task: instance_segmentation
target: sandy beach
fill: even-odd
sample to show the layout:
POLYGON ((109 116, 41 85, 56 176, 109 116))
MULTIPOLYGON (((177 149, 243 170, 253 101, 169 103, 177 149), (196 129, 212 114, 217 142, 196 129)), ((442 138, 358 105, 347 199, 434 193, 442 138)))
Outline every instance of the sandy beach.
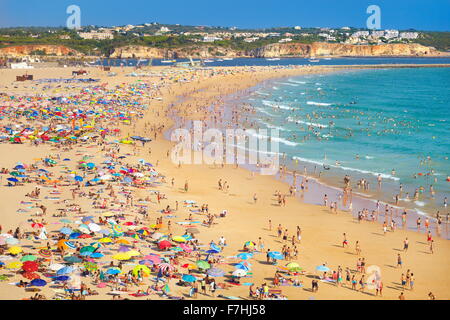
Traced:
MULTIPOLYGON (((399 228, 383 232, 382 224, 369 221, 359 221, 347 212, 330 212, 329 207, 306 204, 302 200, 302 191, 290 196, 289 185, 272 176, 265 176, 231 165, 179 165, 172 162, 169 155, 174 143, 167 140, 163 134, 174 125, 173 115, 188 120, 212 120, 211 109, 219 113, 226 96, 252 87, 264 80, 304 74, 335 72, 335 67, 219 67, 195 71, 164 67, 138 69, 112 67, 113 76, 97 68, 88 68, 90 74, 78 77, 100 79, 97 83, 79 83, 15 82, 16 75, 24 74, 23 70, 0 70, 0 107, 40 109, 40 104, 50 105, 57 102, 26 99, 43 93, 47 97, 75 96, 70 101, 83 100, 82 105, 98 114, 95 118, 89 114, 84 123, 84 134, 92 134, 85 140, 79 139, 65 146, 46 141, 34 146, 32 139, 25 139, 22 143, 0 142, 1 167, 9 170, 1 174, 0 199, 0 235, 11 232, 0 246, 0 299, 24 299, 41 293, 47 299, 80 299, 80 291, 69 290, 78 287, 88 288, 97 294, 81 294, 83 299, 180 299, 257 299, 248 293, 267 286, 268 294, 263 299, 384 299, 397 300, 403 291, 405 299, 430 299, 429 292, 437 299, 450 299, 450 276, 446 274, 450 259, 450 242, 433 235, 433 254, 423 224, 421 232, 399 228), (190 296, 191 285, 182 286, 177 284, 182 276, 190 274, 200 281, 211 268, 220 269, 225 276, 214 277, 217 288, 213 294, 208 283, 206 293, 202 293, 201 282, 197 283, 199 294, 190 296), (111 232, 108 236, 92 229, 80 232, 93 238, 70 238, 75 247, 58 251, 60 240, 69 240, 70 233, 64 235, 59 229, 66 227, 74 230, 81 225, 92 223, 111 232), (33 279, 45 279, 45 286, 18 287, 17 282, 31 280, 24 277, 23 257, 29 254, 37 256, 33 279), (18 162, 24 163, 27 175, 37 177, 39 169, 48 170, 47 181, 35 177, 30 182, 7 184, 18 162), (81 260, 66 265, 82 267, 86 262, 96 264, 95 271, 58 273, 62 268, 51 271, 51 264, 65 264, 63 257, 69 255, 81 260), (171 246, 180 248, 180 241, 188 243, 190 250, 161 251, 153 236, 156 232, 166 236, 171 246), (94 259, 81 255, 82 248, 107 237, 113 243, 103 242, 95 251, 102 255, 94 259), (289 247, 290 258, 267 262, 267 250, 282 252, 284 246, 289 247), (127 274, 153 254, 161 262, 149 264, 148 270, 127 274), (86 186, 86 181, 107 175, 109 169, 122 174, 108 180, 86 186), (244 263, 245 275, 236 283, 231 277, 238 263, 244 263), (140 172, 148 183, 136 181, 124 184, 121 178, 140 172), (100 279, 97 270, 105 270, 119 267, 120 274, 100 279), (186 227, 196 227, 195 239, 177 241, 177 236, 187 235, 186 227), (120 261, 111 257, 133 250, 138 253, 120 261), (67 275, 77 282, 51 280, 54 275, 67 275), (144 143, 130 140, 130 136, 149 137, 152 141, 144 143), (209 268, 200 267, 197 262, 209 258, 209 268), (9 242, 18 226, 20 240, 9 242), (25 197, 37 188, 41 189, 38 197, 25 197), (250 241, 245 250, 253 253, 243 260, 244 244, 250 241), (102 224, 98 219, 108 217, 117 221, 102 224), (80 161, 95 164, 93 169, 82 167, 80 161), (318 291, 312 292, 312 280, 318 280, 318 291), (338 272, 342 282, 333 281, 333 271, 338 272), (124 115, 105 111, 109 108, 121 110, 124 115), (16 255, 9 251, 14 246, 22 248, 16 255), (371 286, 382 286, 382 297, 371 286), (105 167, 105 159, 111 160, 113 169, 105 167), (73 176, 83 176, 83 184, 75 181, 73 176), (277 193, 285 200, 284 206, 279 204, 277 193), (138 103, 147 106, 133 113, 138 103), (223 190, 219 189, 218 180, 228 186, 223 190), (217 253, 206 251, 217 246, 221 247, 217 253), (208 205, 207 213, 199 209, 204 203, 208 205), (219 245, 221 236, 226 239, 226 246, 219 245), (46 248, 51 253, 39 255, 39 251, 46 248), (363 269, 357 265, 359 259, 364 259, 363 269), (39 237, 43 226, 46 231, 45 237, 39 237), (212 213, 211 225, 204 223, 212 213), (182 265, 193 264, 191 272, 182 265), (42 215, 40 205, 45 206, 46 215, 42 215), (344 232, 349 246, 343 246, 344 232), (328 269, 326 276, 319 266, 324 266, 328 269), (170 266, 158 267, 164 260, 170 266), (63 211, 67 216, 52 216, 63 211), (352 279, 356 282, 356 290, 352 289, 352 279), (12 262, 21 262, 15 266, 7 267, 12 262), (397 266, 399 254, 403 265, 397 266), (161 272, 160 268, 167 268, 170 273, 161 272), (282 237, 276 231, 280 225, 282 237), (123 286, 117 279, 123 276, 123 286), (109 129, 105 137, 100 133, 109 129), (226 209, 226 217, 219 216, 226 209), (404 250, 405 238, 409 246, 404 250), (64 218, 71 222, 60 222, 64 218)), ((4 128, 19 120, 21 124, 20 132, 27 123, 31 126, 70 124, 68 119, 16 117, 14 112, 4 114, 0 108, 0 136, 7 133, 4 128)), ((35 80, 71 78, 72 68, 29 69, 35 80)), ((75 105, 67 103, 60 106, 73 111, 75 105)))

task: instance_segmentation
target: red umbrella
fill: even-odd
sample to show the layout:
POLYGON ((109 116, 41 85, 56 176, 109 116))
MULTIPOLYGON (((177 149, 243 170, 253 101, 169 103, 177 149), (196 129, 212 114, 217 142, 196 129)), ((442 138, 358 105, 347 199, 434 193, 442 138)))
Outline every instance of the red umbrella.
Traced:
POLYGON ((163 250, 171 247, 172 245, 169 241, 165 240, 162 241, 158 243, 158 248, 163 250))
POLYGON ((23 277, 30 280, 37 279, 41 278, 40 277, 38 274, 31 272, 26 272, 22 274, 23 277))
POLYGON ((40 249, 39 251, 39 255, 41 255, 43 257, 47 258, 51 257, 52 253, 50 250, 46 249, 40 249))
POLYGON ((88 238, 92 238, 92 235, 88 234, 83 234, 81 235, 77 238, 83 239, 88 238))
POLYGON ((37 262, 33 261, 27 261, 23 263, 22 268, 24 271, 28 272, 32 272, 37 271, 39 266, 37 262))
POLYGON ((124 225, 129 226, 134 225, 134 223, 132 222, 125 222, 124 225))
POLYGON ((42 228, 43 226, 43 224, 39 223, 34 223, 30 226, 32 226, 32 228, 42 228))

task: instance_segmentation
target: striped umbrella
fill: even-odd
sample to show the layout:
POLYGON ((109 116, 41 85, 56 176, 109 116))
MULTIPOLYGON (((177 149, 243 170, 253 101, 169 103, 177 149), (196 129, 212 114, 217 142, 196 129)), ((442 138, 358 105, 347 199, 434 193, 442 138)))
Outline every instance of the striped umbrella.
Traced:
POLYGON ((164 271, 169 270, 173 270, 174 268, 173 266, 168 263, 160 263, 158 266, 160 270, 164 271))

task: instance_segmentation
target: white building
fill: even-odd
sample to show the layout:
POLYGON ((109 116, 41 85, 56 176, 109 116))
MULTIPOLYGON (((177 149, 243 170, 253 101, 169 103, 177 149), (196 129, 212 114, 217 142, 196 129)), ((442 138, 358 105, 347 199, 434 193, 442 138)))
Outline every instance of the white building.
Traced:
POLYGON ((358 31, 354 33, 353 32, 352 37, 366 37, 370 35, 369 31, 358 31))
POLYGON ((222 38, 211 36, 204 36, 203 38, 203 42, 212 42, 220 40, 222 40, 222 38))
POLYGON ((284 38, 282 39, 281 39, 277 42, 281 43, 284 43, 292 41, 292 39, 290 38, 284 38))
POLYGON ((385 35, 383 36, 387 39, 393 39, 398 37, 399 35, 399 31, 394 29, 390 29, 392 30, 385 30, 385 35))
POLYGON ((114 35, 110 32, 97 32, 94 31, 90 32, 79 32, 78 34, 81 38, 86 39, 105 40, 114 38, 114 35))
POLYGON ((301 30, 301 27, 299 26, 295 26, 294 29, 297 30, 301 30))
POLYGON ((417 39, 418 35, 418 33, 416 32, 402 32, 399 37, 403 39, 417 39))

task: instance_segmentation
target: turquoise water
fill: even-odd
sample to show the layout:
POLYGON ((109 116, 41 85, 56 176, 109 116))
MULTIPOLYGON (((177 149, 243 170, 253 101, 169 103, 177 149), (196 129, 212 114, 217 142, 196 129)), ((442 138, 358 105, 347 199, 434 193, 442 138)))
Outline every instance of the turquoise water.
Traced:
POLYGON ((319 176, 323 181, 333 185, 342 186, 342 179, 345 174, 351 175, 354 192, 359 192, 375 199, 392 202, 395 195, 399 193, 399 206, 413 208, 418 212, 434 213, 438 210, 445 214, 449 210, 443 207, 444 197, 450 198, 450 182, 445 181, 450 173, 450 68, 412 68, 404 69, 362 70, 320 75, 312 75, 288 78, 267 82, 254 89, 244 100, 255 108, 256 112, 252 119, 262 128, 279 128, 281 140, 280 151, 287 154, 287 165, 292 169, 298 168, 302 173, 305 165, 309 174, 319 176), (356 181, 363 178, 369 181, 369 190, 357 190, 356 181), (379 173, 382 178, 381 190, 376 186, 379 173), (412 196, 419 188, 419 199, 415 201, 412 196), (430 191, 430 184, 436 193, 433 198, 430 191), (400 184, 404 190, 400 194, 400 184), (325 170, 324 165, 330 170, 325 170))

